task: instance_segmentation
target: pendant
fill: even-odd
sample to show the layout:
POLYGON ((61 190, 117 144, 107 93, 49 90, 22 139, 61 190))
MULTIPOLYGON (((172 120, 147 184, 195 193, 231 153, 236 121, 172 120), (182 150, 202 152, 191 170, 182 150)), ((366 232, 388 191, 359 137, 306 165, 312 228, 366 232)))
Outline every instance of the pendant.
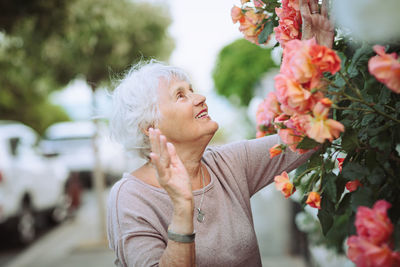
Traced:
POLYGON ((204 221, 204 216, 205 214, 199 209, 201 208, 197 208, 198 212, 197 221, 201 223, 204 221))

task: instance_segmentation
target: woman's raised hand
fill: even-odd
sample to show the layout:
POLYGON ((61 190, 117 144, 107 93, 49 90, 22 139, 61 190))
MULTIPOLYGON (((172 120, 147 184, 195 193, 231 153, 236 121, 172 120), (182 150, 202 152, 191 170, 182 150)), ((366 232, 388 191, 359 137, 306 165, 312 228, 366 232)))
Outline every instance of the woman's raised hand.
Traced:
POLYGON ((166 137, 162 135, 159 129, 155 129, 149 128, 149 135, 152 151, 150 155, 152 164, 155 166, 157 173, 157 178, 160 185, 162 187, 167 191, 174 205, 180 205, 186 203, 193 203, 193 196, 190 178, 184 166, 176 152, 174 145, 171 143, 167 142, 166 137))
POLYGON ((334 37, 334 28, 333 23, 329 20, 328 15, 328 0, 322 0, 321 8, 319 7, 318 0, 300 0, 300 11, 302 18, 302 39, 306 40, 310 39, 314 37, 318 44, 326 46, 332 48, 334 37))

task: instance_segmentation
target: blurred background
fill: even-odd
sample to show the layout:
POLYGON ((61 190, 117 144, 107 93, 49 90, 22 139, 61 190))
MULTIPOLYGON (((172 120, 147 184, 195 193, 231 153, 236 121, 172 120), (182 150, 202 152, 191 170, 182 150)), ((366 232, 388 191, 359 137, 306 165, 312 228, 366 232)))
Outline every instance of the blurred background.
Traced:
MULTIPOLYGON (((274 42, 265 47, 259 47, 243 39, 236 26, 231 23, 230 10, 239 0, 202 1, 166 0, 141 1, 121 0, 29 0, 0 0, 0 258, 0 266, 113 266, 114 254, 108 247, 105 232, 105 204, 109 189, 125 172, 129 172, 143 164, 140 160, 127 157, 120 146, 109 139, 108 123, 113 85, 129 67, 140 59, 155 58, 183 68, 190 74, 195 90, 206 96, 210 115, 221 126, 211 143, 218 144, 255 137, 255 114, 258 105, 273 87, 273 77, 279 70, 281 48, 273 48, 274 42)), ((255 225, 264 266, 318 266, 318 258, 331 257, 332 266, 352 266, 317 248, 309 248, 306 236, 297 229, 294 219, 306 221, 303 225, 313 228, 316 223, 307 215, 297 216, 301 208, 276 192, 274 186, 269 186, 252 198, 255 225)))

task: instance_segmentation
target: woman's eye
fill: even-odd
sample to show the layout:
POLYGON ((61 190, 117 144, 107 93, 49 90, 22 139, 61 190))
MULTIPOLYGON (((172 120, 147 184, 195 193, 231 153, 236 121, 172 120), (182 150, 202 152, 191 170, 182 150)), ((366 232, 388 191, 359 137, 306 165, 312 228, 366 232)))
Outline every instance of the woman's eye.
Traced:
POLYGON ((182 93, 180 93, 176 96, 179 98, 185 97, 186 96, 182 93))

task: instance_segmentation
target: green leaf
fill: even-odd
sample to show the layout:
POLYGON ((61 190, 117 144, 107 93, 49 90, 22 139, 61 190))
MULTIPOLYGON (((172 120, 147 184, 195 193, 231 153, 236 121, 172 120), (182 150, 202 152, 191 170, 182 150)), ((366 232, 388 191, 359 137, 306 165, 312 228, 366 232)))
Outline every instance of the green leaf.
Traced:
POLYGON ((367 178, 370 183, 374 185, 376 185, 380 184, 385 180, 386 176, 383 169, 382 169, 378 167, 376 168, 374 168, 370 175, 367 175, 367 178))
POLYGON ((366 155, 366 165, 371 172, 378 164, 376 157, 376 152, 373 150, 369 150, 366 155))
POLYGON ((318 217, 322 228, 323 234, 326 235, 328 231, 329 231, 333 224, 334 205, 324 193, 321 197, 321 209, 319 209, 318 213, 318 217))
POLYGON ((360 179, 358 180, 360 180, 367 176, 369 174, 369 170, 363 166, 358 163, 348 162, 343 168, 341 173, 343 176, 344 177, 350 180, 360 179))
POLYGON ((269 36, 272 34, 274 25, 273 24, 272 20, 268 20, 264 25, 264 28, 260 34, 259 33, 258 40, 259 44, 263 44, 267 41, 269 36))
POLYGON ((400 220, 398 220, 396 226, 395 224, 394 234, 393 234, 395 242, 395 250, 399 251, 400 249, 400 220))
POLYGON ((365 186, 363 186, 356 191, 352 193, 351 194, 351 206, 353 211, 356 212, 358 207, 361 206, 372 207, 372 206, 374 203, 373 193, 371 189, 365 186))
POLYGON ((308 168, 313 168, 319 166, 323 165, 322 164, 323 159, 322 158, 320 154, 316 152, 317 153, 315 153, 309 158, 308 163, 308 168))
POLYGON ((366 115, 362 117, 361 125, 364 126, 366 126, 378 116, 374 113, 369 113, 371 114, 366 114, 366 115))
POLYGON ((352 78, 358 75, 359 73, 359 66, 361 65, 365 65, 369 58, 369 55, 372 51, 371 47, 368 43, 363 43, 361 47, 356 50, 350 62, 351 62, 347 70, 349 76, 352 78))
POLYGON ((329 245, 334 246, 336 250, 340 253, 343 253, 343 243, 346 238, 349 234, 349 225, 351 222, 351 216, 346 214, 344 215, 338 216, 334 218, 334 222, 331 228, 328 232, 326 236, 327 241, 329 245))
POLYGON ((350 193, 347 193, 342 199, 339 204, 336 211, 336 214, 340 215, 343 214, 348 211, 350 207, 351 195, 350 193))
POLYGON ((344 150, 349 153, 358 147, 359 147, 358 136, 358 132, 352 129, 346 129, 345 133, 343 134, 342 139, 341 145, 344 150))
POLYGON ((336 198, 337 194, 336 185, 335 183, 337 176, 331 173, 322 178, 324 179, 322 180, 323 184, 323 189, 326 194, 330 199, 334 204, 337 200, 336 198))
POLYGON ((377 148, 382 151, 390 151, 391 147, 391 140, 389 134, 386 132, 384 132, 376 136, 374 136, 369 140, 369 144, 374 148, 377 148))
POLYGON ((337 194, 337 198, 336 202, 338 202, 340 199, 345 189, 345 184, 346 186, 347 180, 340 174, 339 174, 336 179, 336 186, 337 194))
POLYGON ((297 144, 296 148, 299 149, 310 149, 314 148, 320 144, 321 143, 316 142, 315 140, 308 137, 306 137, 298 144, 297 144))

